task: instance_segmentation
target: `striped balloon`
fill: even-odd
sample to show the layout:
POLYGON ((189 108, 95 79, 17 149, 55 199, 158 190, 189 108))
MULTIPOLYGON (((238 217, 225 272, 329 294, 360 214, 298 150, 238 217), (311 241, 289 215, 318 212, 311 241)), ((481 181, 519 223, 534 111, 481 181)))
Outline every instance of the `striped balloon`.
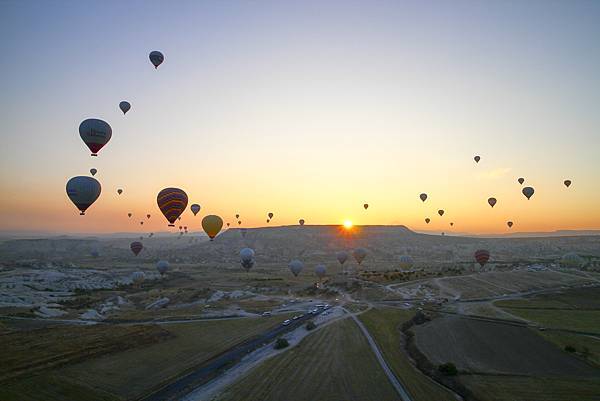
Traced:
POLYGON ((136 256, 140 253, 143 248, 143 244, 141 242, 135 241, 130 244, 130 247, 135 256, 136 256))
POLYGON ((474 256, 476 260, 480 265, 482 267, 487 263, 490 257, 490 255, 489 251, 482 249, 480 249, 475 252, 474 256))
POLYGON ((176 188, 166 188, 159 192, 157 199, 157 203, 161 211, 170 224, 169 225, 170 227, 174 227, 174 223, 181 214, 183 213, 187 206, 188 202, 187 194, 183 190, 176 188))

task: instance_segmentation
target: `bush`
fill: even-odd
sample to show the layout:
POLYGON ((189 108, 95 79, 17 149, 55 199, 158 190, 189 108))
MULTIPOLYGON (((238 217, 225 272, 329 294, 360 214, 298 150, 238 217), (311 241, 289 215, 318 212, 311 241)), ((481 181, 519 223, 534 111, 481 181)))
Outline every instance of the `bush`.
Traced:
POLYGON ((306 324, 305 328, 309 331, 315 329, 316 327, 315 323, 312 321, 310 321, 306 324))
POLYGON ((447 376, 454 376, 458 374, 458 371, 456 367, 453 363, 449 362, 444 364, 439 365, 438 370, 438 371, 447 376))
POLYGON ((276 342, 274 348, 277 349, 281 349, 285 348, 289 346, 289 342, 287 340, 283 338, 279 338, 276 342))
POLYGON ((565 351, 572 353, 577 351, 576 350, 575 347, 571 346, 572 345, 568 345, 564 347, 565 351))

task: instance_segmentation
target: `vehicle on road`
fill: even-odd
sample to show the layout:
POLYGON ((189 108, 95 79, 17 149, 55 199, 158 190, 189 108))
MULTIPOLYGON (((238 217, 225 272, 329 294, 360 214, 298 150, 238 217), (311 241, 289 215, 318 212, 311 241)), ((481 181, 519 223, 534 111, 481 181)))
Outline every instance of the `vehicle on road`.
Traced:
POLYGON ((282 326, 286 326, 288 325, 292 322, 291 321, 290 319, 286 319, 282 324, 284 325, 282 326))

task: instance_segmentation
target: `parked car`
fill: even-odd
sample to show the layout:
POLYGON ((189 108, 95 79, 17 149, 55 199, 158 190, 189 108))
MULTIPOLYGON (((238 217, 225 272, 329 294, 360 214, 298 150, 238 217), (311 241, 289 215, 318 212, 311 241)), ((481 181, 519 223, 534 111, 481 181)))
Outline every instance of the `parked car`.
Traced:
POLYGON ((290 321, 292 320, 288 319, 286 320, 282 323, 284 327, 285 326, 286 326, 290 324, 292 322, 290 321))

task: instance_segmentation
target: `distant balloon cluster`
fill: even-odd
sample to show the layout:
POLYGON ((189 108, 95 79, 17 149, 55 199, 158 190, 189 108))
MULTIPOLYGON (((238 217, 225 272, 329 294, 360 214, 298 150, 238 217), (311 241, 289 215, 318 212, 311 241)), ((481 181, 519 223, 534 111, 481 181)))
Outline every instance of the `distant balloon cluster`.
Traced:
MULTIPOLYGON (((99 171, 95 168, 89 170, 91 176, 76 176, 69 179, 66 185, 66 191, 69 198, 83 216, 101 194, 101 183, 94 178, 99 171)), ((82 121, 79 126, 79 135, 93 157, 97 157, 99 153, 111 140, 113 133, 110 123, 96 118, 89 118, 82 121)), ((157 195, 156 200, 159 209, 167 221, 169 227, 175 227, 175 222, 180 220, 188 205, 188 197, 185 191, 179 188, 169 187, 161 190, 157 195)), ((201 221, 201 226, 211 241, 221 232, 225 221, 218 215, 205 215, 201 221)), ((240 252, 240 264, 248 272, 255 264, 255 251, 250 248, 243 248, 240 252)), ((156 70, 166 59, 161 51, 152 51, 149 55, 150 62, 156 70)), ((351 255, 360 267, 368 254, 367 249, 359 247, 351 251, 351 255)), ((474 259, 483 267, 490 259, 490 251, 480 249, 475 252, 474 259)), ((305 266, 300 260, 295 259, 289 262, 288 267, 294 276, 298 276, 305 266)), ((400 268, 411 269, 415 262, 409 255, 402 255, 399 260, 400 268)), ((135 241, 129 245, 132 252, 136 257, 145 248, 141 241, 135 241)), ((335 256, 343 269, 350 254, 346 251, 338 251, 335 256)), ((326 276, 327 270, 325 265, 319 263, 314 271, 320 282, 326 276)), ((163 275, 169 270, 169 262, 161 259, 156 266, 158 272, 163 275)), ((130 102, 123 100, 117 105, 125 117, 132 107, 130 102)), ((529 201, 535 193, 534 187, 526 186, 520 191, 529 201)), ((142 272, 136 272, 132 277, 133 283, 141 283, 145 277, 142 272)), ((195 217, 201 210, 199 203, 193 203, 189 208, 195 217)), ((580 261, 571 255, 564 258, 564 264, 575 264, 580 261)), ((492 209, 499 201, 494 197, 488 197, 487 202, 492 209)), ((188 232, 188 226, 179 225, 179 237, 188 232)), ((419 198, 424 204, 429 198, 428 193, 420 193, 419 198)), ((266 224, 271 222, 276 214, 272 212, 267 212, 266 224)), ((562 182, 568 189, 572 184, 572 180, 567 179, 562 182)), ((236 212, 235 216, 238 226, 242 224, 240 214, 236 212)), ((241 228, 240 233, 245 240, 247 233, 247 228, 241 228)), ((480 163, 482 157, 476 154, 473 158, 476 164, 480 163)), ((522 186, 525 182, 525 178, 520 177, 516 180, 522 186)), ((440 208, 437 212, 440 217, 444 216, 445 210, 440 208)), ((300 226, 304 226, 306 220, 302 218, 297 221, 300 226)), ((125 192, 118 187, 116 191, 119 196, 125 192)), ((513 227, 513 221, 506 221, 509 229, 513 227)), ((369 204, 364 202, 363 207, 366 212, 369 208, 369 204)), ((424 223, 429 224, 432 220, 427 216, 424 223)), ((96 249, 92 255, 97 258, 99 253, 96 249)), ((134 214, 130 212, 126 214, 130 219, 134 214)), ((146 219, 150 219, 152 214, 148 213, 146 219)), ((143 227, 144 221, 140 220, 139 224, 143 227)), ((226 226, 230 227, 231 222, 226 222, 226 226)), ((449 222, 450 226, 454 226, 454 222, 449 222)), ((349 222, 348 229, 352 226, 349 222)), ((150 232, 149 237, 154 235, 150 232)))

